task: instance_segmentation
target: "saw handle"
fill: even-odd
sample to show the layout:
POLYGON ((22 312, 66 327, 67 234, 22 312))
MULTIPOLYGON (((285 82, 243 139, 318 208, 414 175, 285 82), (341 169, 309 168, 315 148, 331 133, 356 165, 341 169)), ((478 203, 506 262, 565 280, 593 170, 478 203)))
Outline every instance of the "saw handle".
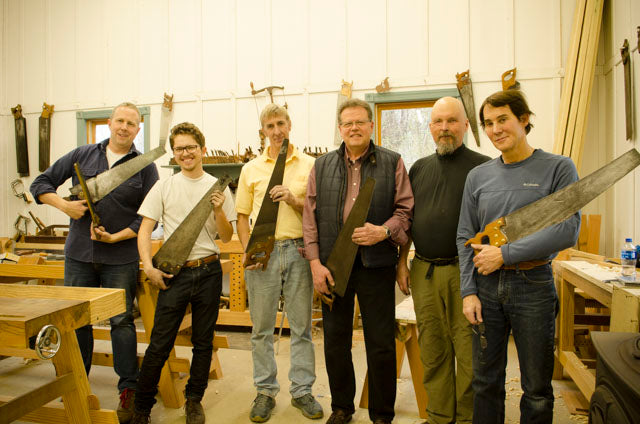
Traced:
POLYGON ((262 268, 263 272, 265 270, 269 261, 271 252, 273 251, 275 239, 274 236, 269 236, 266 241, 260 241, 256 242, 252 248, 246 252, 245 259, 243 265, 245 267, 255 264, 260 263, 263 265, 262 268))
MULTIPOLYGON (((488 244, 494 246, 499 247, 507 243, 507 238, 501 229, 505 224, 504 216, 486 225, 483 231, 479 232, 465 243, 465 247, 473 243, 476 244, 488 244)), ((474 249, 474 254, 478 254, 480 250, 474 249)))

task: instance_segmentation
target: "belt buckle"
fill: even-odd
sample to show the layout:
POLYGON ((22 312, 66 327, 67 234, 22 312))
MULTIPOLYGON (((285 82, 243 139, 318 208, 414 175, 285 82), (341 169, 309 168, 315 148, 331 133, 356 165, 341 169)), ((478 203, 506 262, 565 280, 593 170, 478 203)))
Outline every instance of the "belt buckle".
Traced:
POLYGON ((196 260, 196 264, 195 267, 199 267, 204 264, 204 262, 202 258, 200 258, 196 260))

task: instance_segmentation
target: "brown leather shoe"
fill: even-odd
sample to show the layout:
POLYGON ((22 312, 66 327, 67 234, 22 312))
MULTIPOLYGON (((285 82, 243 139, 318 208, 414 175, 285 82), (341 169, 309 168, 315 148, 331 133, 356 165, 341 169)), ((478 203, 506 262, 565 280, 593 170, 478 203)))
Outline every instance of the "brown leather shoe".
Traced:
POLYGON ((185 404, 186 424, 205 424, 205 416, 203 408, 200 402, 195 400, 187 399, 185 404))
POLYGON ((389 420, 378 418, 373 421, 373 424, 391 424, 391 421, 389 420))
POLYGON ((133 414, 134 410, 135 390, 129 388, 125 388, 120 394, 120 400, 117 409, 117 416, 120 423, 129 423, 132 419, 133 414))
POLYGON ((326 424, 343 424, 347 423, 351 421, 352 415, 341 409, 338 409, 334 410, 329 418, 326 422, 326 424))

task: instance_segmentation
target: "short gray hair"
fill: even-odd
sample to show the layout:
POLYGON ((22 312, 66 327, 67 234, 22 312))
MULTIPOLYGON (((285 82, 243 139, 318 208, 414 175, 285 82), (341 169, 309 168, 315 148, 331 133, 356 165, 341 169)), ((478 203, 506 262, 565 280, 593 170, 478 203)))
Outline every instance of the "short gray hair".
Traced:
POLYGON ((347 100, 341 104, 338 110, 337 116, 338 124, 342 123, 341 120, 341 113, 347 108, 357 107, 361 107, 365 109, 367 113, 369 121, 373 121, 373 115, 371 107, 367 102, 357 98, 353 98, 347 100))

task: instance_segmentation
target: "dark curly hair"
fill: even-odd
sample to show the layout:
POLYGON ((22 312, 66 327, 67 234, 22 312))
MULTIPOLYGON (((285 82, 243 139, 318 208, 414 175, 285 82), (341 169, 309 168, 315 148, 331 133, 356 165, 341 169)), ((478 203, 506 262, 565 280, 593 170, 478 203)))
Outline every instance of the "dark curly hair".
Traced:
POLYGON ((174 146, 174 140, 176 136, 181 135, 191 135, 195 140, 201 148, 205 146, 205 138, 201 131, 193 124, 189 122, 184 122, 174 126, 171 130, 170 138, 169 139, 172 150, 174 146))

